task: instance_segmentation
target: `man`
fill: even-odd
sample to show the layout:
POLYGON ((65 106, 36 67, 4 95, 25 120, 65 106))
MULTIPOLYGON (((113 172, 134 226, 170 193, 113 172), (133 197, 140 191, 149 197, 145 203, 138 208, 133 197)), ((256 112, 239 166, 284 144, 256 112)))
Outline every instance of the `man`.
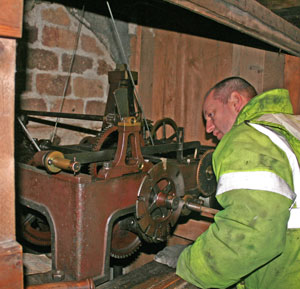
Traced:
POLYGON ((300 122, 294 118, 287 89, 275 89, 256 96, 256 90, 246 81, 236 76, 224 80, 217 84, 207 93, 203 108, 207 132, 216 136, 220 141, 213 155, 213 167, 218 181, 217 200, 224 209, 216 215, 214 224, 191 245, 182 251, 177 264, 177 275, 201 288, 226 288, 239 282, 238 288, 259 289, 300 289, 300 220, 295 202, 296 194, 300 189, 299 161, 300 157, 300 122))

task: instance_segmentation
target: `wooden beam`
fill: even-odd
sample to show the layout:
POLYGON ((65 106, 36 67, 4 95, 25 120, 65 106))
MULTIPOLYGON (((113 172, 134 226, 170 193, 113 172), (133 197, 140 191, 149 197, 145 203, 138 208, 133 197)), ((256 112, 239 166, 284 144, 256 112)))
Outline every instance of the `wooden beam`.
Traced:
POLYGON ((300 29, 289 23, 256 1, 252 0, 243 0, 239 1, 235 0, 163 0, 182 7, 239 31, 261 40, 271 45, 296 56, 300 56, 300 29))
POLYGON ((257 0, 257 1, 266 7, 271 10, 276 9, 282 9, 294 7, 300 6, 300 0, 284 0, 286 1, 278 0, 271 0, 273 1, 267 0, 257 0))
POLYGON ((175 269, 173 269, 163 264, 153 261, 139 268, 124 275, 118 277, 112 280, 101 285, 97 286, 97 289, 125 288, 133 288, 146 289, 150 288, 155 289, 163 289, 181 288, 198 289, 195 286, 182 279, 175 273, 175 269))
POLYGON ((0 14, 0 35, 1 37, 5 37, 20 38, 22 35, 22 30, 23 8, 23 0, 12 0, 6 1, 2 0, 1 2, 0 0, 1 5, 0 14))

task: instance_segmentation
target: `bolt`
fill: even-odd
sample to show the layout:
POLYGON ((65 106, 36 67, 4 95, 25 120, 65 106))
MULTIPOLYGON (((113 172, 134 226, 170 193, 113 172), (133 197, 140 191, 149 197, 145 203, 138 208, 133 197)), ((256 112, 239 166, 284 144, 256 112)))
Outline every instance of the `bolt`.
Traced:
POLYGON ((175 197, 172 202, 172 209, 175 210, 178 208, 179 202, 179 198, 177 197, 175 197))
POLYGON ((109 169, 111 165, 110 166, 110 162, 104 162, 103 165, 104 170, 105 169, 109 169))
POLYGON ((65 275, 64 271, 62 270, 52 270, 52 279, 55 281, 62 281, 64 279, 65 275))

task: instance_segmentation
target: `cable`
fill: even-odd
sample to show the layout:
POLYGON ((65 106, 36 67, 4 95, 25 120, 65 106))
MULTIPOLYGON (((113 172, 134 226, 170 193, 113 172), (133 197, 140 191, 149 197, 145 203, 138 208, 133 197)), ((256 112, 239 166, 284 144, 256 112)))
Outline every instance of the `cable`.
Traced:
POLYGON ((37 151, 41 151, 41 150, 35 141, 32 137, 29 132, 26 128, 22 121, 21 121, 20 117, 17 117, 17 119, 19 122, 21 126, 30 140, 33 144, 37 150, 37 151))
MULTIPOLYGON (((60 107, 59 113, 63 112, 62 111, 66 95, 67 88, 69 84, 70 80, 76 53, 78 48, 79 38, 82 26, 82 22, 84 15, 85 10, 85 6, 84 4, 82 8, 81 21, 79 21, 78 29, 76 39, 75 46, 73 50, 70 66, 69 68, 67 80, 66 80, 64 89, 63 94, 63 98, 60 107)), ((57 117, 53 131, 50 140, 51 138, 51 143, 52 143, 56 134, 57 130, 57 124, 61 118, 57 117)))

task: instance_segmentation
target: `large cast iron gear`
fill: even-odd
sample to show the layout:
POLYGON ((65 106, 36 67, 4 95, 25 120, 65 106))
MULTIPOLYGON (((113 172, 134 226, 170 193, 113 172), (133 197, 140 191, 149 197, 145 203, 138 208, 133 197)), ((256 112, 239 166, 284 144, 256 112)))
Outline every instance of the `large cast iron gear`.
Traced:
POLYGON ((137 251, 141 245, 141 241, 139 237, 134 233, 129 230, 130 226, 131 228, 134 222, 135 224, 135 220, 133 217, 129 217, 125 219, 118 221, 113 227, 112 234, 111 249, 110 253, 111 257, 113 257, 117 259, 123 259, 129 257, 137 251))
POLYGON ((34 215, 28 215, 26 219, 23 224, 23 238, 30 243, 34 245, 40 246, 44 246, 46 247, 51 245, 51 235, 49 226, 46 220, 42 218, 38 217, 34 215))
POLYGON ((151 135, 154 142, 154 143, 163 144, 170 143, 176 141, 178 141, 177 126, 175 122, 175 121, 170 118, 164 118, 159 120, 153 125, 153 126, 151 130, 151 135))
POLYGON ((152 167, 144 178, 140 186, 138 193, 136 205, 136 216, 142 238, 148 242, 154 242, 154 243, 166 241, 170 233, 170 228, 176 224, 181 212, 180 206, 160 206, 159 201, 162 197, 166 200, 172 200, 177 197, 180 197, 184 195, 184 182, 182 174, 176 165, 172 165, 172 162, 160 162, 152 167))
MULTIPOLYGON (((104 146, 112 145, 117 143, 117 138, 114 138, 113 135, 115 133, 118 131, 118 127, 116 126, 112 126, 110 125, 101 131, 100 135, 96 137, 96 139, 92 147, 92 151, 100 151, 103 147, 104 146)), ((91 163, 89 166, 89 173, 93 176, 97 177, 98 171, 99 170, 98 167, 97 163, 91 163)))
POLYGON ((47 220, 45 216, 36 211, 31 210, 24 206, 20 206, 18 209, 20 215, 17 225, 20 226, 19 236, 22 240, 26 242, 25 247, 39 251, 40 250, 44 251, 51 246, 51 236, 50 227, 47 220))
POLYGON ((209 197, 215 194, 217 186, 216 178, 215 177, 212 166, 212 155, 214 150, 210 149, 205 152, 200 158, 197 169, 197 174, 196 178, 197 183, 197 187, 201 194, 205 197, 209 197))
POLYGON ((97 137, 93 136, 87 136, 82 139, 81 140, 79 144, 80 145, 91 145, 91 146, 95 144, 97 137))

